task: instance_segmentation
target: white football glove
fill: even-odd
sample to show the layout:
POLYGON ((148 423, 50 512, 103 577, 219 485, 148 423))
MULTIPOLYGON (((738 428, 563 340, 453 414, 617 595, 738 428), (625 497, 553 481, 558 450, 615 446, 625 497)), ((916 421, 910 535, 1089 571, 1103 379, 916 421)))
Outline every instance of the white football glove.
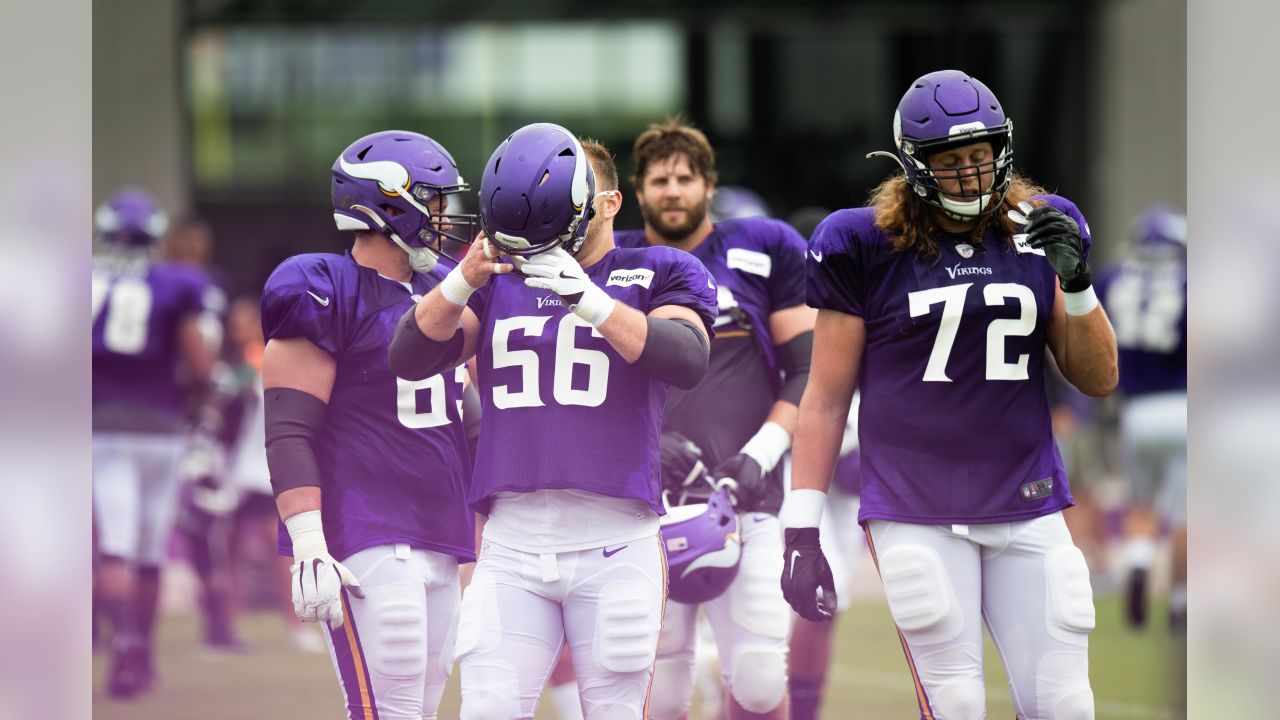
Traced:
POLYGON ((524 283, 530 287, 549 290, 562 298, 568 308, 592 326, 597 327, 606 320, 614 308, 615 300, 590 280, 575 258, 562 248, 557 247, 528 258, 515 258, 516 267, 525 277, 524 283))
POLYGON ((284 521, 293 542, 294 562, 291 568, 292 598, 296 615, 302 622, 327 622, 332 630, 343 626, 344 617, 341 593, 344 587, 354 597, 363 599, 365 595, 358 581, 351 572, 329 554, 323 533, 320 510, 299 513, 284 521))

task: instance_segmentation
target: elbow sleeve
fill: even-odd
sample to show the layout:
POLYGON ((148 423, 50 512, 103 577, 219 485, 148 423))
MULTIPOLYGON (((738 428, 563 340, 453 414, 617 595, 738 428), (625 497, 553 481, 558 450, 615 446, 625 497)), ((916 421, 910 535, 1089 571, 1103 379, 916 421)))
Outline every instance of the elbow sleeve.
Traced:
POLYGON ((784 375, 784 381, 778 399, 799 405, 809 378, 813 345, 813 331, 809 330, 801 333, 777 348, 779 363, 784 375))
POLYGON ((706 373, 709 359, 709 345, 706 336, 687 320, 648 317, 646 342, 636 363, 655 377, 682 389, 689 389, 697 385, 706 373))
POLYGON ((264 393, 264 408, 266 431, 266 453, 273 491, 276 496, 289 489, 308 486, 321 486, 321 475, 313 444, 324 422, 327 412, 327 404, 313 395, 296 389, 280 387, 266 389, 264 393))
POLYGON ((462 353, 464 336, 460 327, 448 341, 440 342, 427 337, 418 326, 415 315, 415 307, 411 307, 397 323, 388 351, 388 364, 394 375, 407 380, 421 380, 456 366, 462 353))

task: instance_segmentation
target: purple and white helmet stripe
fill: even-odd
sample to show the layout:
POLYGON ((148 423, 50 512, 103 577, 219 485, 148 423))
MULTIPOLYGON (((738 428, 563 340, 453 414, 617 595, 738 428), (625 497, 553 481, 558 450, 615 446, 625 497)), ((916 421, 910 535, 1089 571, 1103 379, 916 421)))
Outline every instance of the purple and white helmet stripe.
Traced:
POLYGON ((476 221, 473 215, 447 213, 449 196, 469 190, 450 154, 435 141, 421 134, 403 131, 384 131, 361 138, 344 150, 334 163, 332 191, 335 223, 339 230, 374 230, 382 232, 408 254, 415 270, 426 271, 435 266, 437 255, 446 254, 445 244, 466 245, 474 239, 476 221), (438 194, 446 202, 440 212, 433 212, 428 205, 438 194))
POLYGON ((721 488, 712 492, 706 502, 670 508, 661 521, 660 533, 665 548, 668 565, 668 595, 674 601, 684 603, 701 603, 721 595, 736 578, 740 566, 742 543, 738 520, 726 488, 721 488))
POLYGON ((576 255, 585 240, 587 226, 593 214, 594 174, 579 141, 569 130, 551 123, 535 123, 521 128, 506 139, 491 155, 480 184, 480 221, 489 240, 506 254, 530 256, 559 246, 576 255))

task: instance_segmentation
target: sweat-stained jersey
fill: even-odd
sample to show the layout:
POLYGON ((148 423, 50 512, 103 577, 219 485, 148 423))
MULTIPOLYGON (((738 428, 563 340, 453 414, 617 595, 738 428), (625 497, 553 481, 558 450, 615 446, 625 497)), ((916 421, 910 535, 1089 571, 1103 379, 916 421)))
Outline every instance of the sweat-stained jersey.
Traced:
MULTIPOLYGON (((681 432, 703 450, 703 461, 709 469, 735 454, 759 430, 777 398, 783 379, 768 321, 773 312, 805 304, 804 258, 806 241, 783 221, 758 217, 716 222, 710 235, 690 253, 706 267, 716 282, 719 314, 707 374, 699 385, 689 390, 672 389, 664 415, 663 430, 681 432)), ((783 499, 781 462, 771 474, 768 491, 755 508, 738 509, 777 512, 783 499)), ((643 230, 615 232, 616 243, 623 247, 647 247, 643 230)))
POLYGON ((150 262, 140 257, 126 258, 107 256, 95 258, 92 279, 92 395, 94 431, 179 434, 184 428, 183 413, 185 398, 177 334, 183 320, 212 311, 220 294, 205 272, 192 265, 167 262, 150 262))
MULTIPOLYGON (((887 235, 875 227, 872 207, 833 212, 814 232, 807 259, 808 302, 812 306, 860 316, 865 320, 866 346, 859 366, 860 406, 861 499, 860 522, 873 518, 928 524, 976 524, 1014 521, 1049 514, 1074 504, 1051 429, 1044 380, 1047 332, 1059 280, 1042 253, 1026 246, 1021 235, 1014 236, 1014 247, 990 231, 979 246, 969 245, 967 235, 938 234, 941 259, 931 265, 912 252, 893 252, 887 235)), ((1073 218, 1080 225, 1086 256, 1090 246, 1088 226, 1076 207, 1064 198, 1048 195, 1041 198, 1073 218)))
MULTIPOLYGON (((463 562, 474 560, 474 523, 465 501, 471 467, 461 415, 465 365, 414 383, 397 378, 388 367, 387 350, 397 321, 418 298, 440 282, 444 273, 414 274, 409 288, 355 262, 351 255, 317 254, 298 255, 283 262, 269 277, 262 296, 262 323, 266 340, 304 337, 336 359, 337 371, 324 425, 313 446, 322 475, 324 532, 330 551, 338 560, 375 545, 397 543, 456 556, 463 562)), ((281 552, 291 552, 288 535, 281 529, 281 552)))
POLYGON ((1186 312, 1187 274, 1185 261, 1177 258, 1151 262, 1136 258, 1104 270, 1095 284, 1100 299, 1114 327, 1117 338, 1120 388, 1129 397, 1162 392, 1185 392, 1187 388, 1187 316, 1186 312))
MULTIPOLYGON (((468 299, 481 324, 476 352, 482 420, 470 498, 473 508, 487 514, 491 495, 501 491, 527 492, 543 489, 578 489, 608 496, 643 500, 660 515, 664 513, 660 495, 659 435, 663 410, 670 386, 624 360, 595 329, 569 311, 555 293, 526 286, 519 274, 497 275, 468 299)), ((589 278, 610 296, 646 314, 662 305, 681 305, 695 310, 710 332, 716 317, 716 286, 704 267, 688 253, 668 248, 617 249, 584 270, 589 278)))

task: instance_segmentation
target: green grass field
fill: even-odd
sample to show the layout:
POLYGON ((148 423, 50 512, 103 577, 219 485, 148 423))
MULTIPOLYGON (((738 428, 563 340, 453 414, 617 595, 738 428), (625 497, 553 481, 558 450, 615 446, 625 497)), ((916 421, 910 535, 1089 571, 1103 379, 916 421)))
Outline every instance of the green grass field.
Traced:
MULTIPOLYGON (((106 656, 94 656, 94 717, 100 720, 181 719, 185 720, 270 719, 338 720, 344 716, 340 696, 327 655, 305 654, 291 649, 278 616, 258 613, 243 617, 242 633, 253 641, 253 653, 238 655, 209 653, 198 644, 198 621, 192 616, 166 618, 160 629, 158 655, 161 682, 151 694, 129 703, 114 702, 101 692, 106 656)), ((1129 632, 1122 624, 1116 598, 1102 598, 1097 601, 1098 627, 1091 637, 1091 674, 1099 719, 1175 720, 1184 717, 1181 688, 1184 647, 1162 630, 1163 608, 1155 608, 1152 628, 1142 633, 1129 632)), ((842 619, 838 631, 837 655, 828 689, 824 718, 863 720, 918 717, 912 687, 886 605, 876 600, 856 603, 842 619)), ((1013 714, 1003 672, 993 647, 987 642, 988 718, 1011 718, 1013 714)), ((455 719, 458 715, 457 672, 453 675, 438 716, 455 719)), ((538 720, 551 720, 555 715, 545 702, 537 714, 538 720)))

